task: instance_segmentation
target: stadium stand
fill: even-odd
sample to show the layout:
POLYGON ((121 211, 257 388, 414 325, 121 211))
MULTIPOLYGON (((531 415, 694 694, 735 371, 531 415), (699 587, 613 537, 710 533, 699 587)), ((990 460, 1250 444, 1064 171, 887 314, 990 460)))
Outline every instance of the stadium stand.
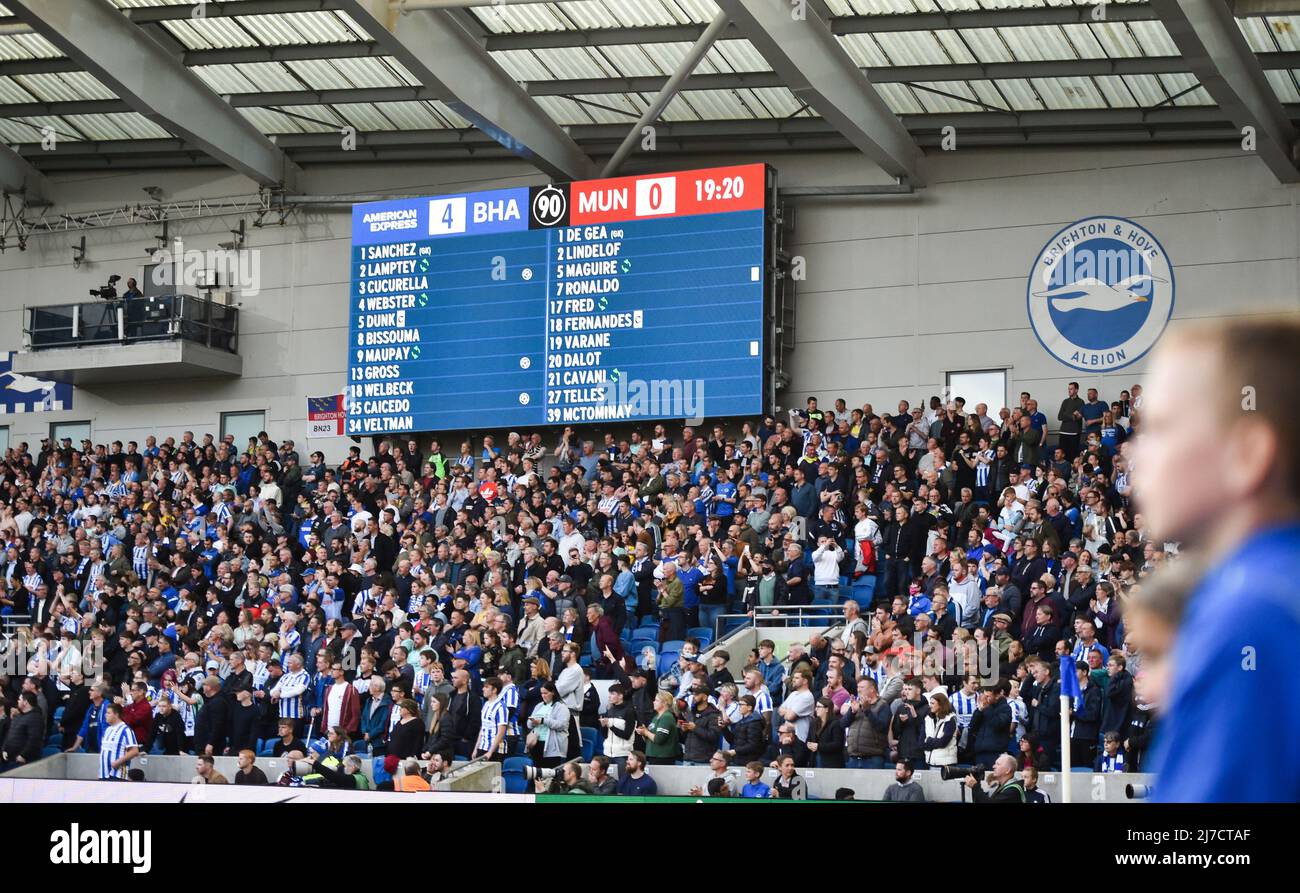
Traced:
POLYGON ((644 794, 639 768, 681 761, 711 766, 733 796, 805 797, 800 768, 897 768, 901 785, 916 768, 985 764, 1010 754, 1020 769, 1060 770, 1060 657, 1075 669, 1071 746, 1073 767, 1094 772, 1140 772, 1152 730, 1151 710, 1135 682, 1143 660, 1126 637, 1124 602, 1171 554, 1147 537, 1129 507, 1127 441, 1142 424, 1139 386, 1103 399, 1072 384, 1055 417, 1063 433, 1049 444, 1047 418, 1029 393, 1010 409, 900 400, 895 413, 808 402, 803 412, 670 437, 661 432, 594 447, 567 436, 549 449, 527 434, 455 458, 436 441, 379 441, 333 467, 262 435, 247 450, 209 435, 73 446, 70 441, 15 445, 4 458, 0 529, 6 543, 0 589, 6 639, 3 735, 6 769, 61 751, 102 753, 102 777, 124 775, 134 753, 281 757, 302 767, 270 783, 388 787, 410 759, 436 774, 453 761, 502 760, 507 791, 591 789, 604 758, 613 790, 644 794), (580 758, 588 772, 548 772, 580 758), (773 783, 742 780, 753 765, 773 783))

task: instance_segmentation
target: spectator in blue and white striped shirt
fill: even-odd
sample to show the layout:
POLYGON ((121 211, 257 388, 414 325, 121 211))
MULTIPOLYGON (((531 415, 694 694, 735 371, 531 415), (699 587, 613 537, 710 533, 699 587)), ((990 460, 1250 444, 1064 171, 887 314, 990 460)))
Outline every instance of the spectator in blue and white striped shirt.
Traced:
POLYGON ((279 717, 283 719, 292 719, 296 721, 295 729, 297 733, 305 714, 303 703, 303 697, 311 685, 310 675, 304 669, 301 655, 294 653, 287 658, 287 669, 270 691, 270 700, 278 702, 279 717))
POLYGON ((471 760, 487 753, 490 760, 499 761, 505 757, 504 747, 509 725, 509 717, 505 703, 501 697, 501 682, 495 677, 490 676, 483 681, 483 701, 480 730, 477 742, 471 756, 471 760))
POLYGON ((117 703, 109 703, 106 707, 107 728, 103 732, 101 738, 99 779, 104 780, 112 779, 123 780, 126 776, 126 768, 130 761, 141 753, 136 737, 130 727, 122 721, 122 709, 117 703))
POLYGON ((956 715, 959 729, 964 730, 969 726, 972 717, 978 705, 979 694, 978 689, 978 678, 973 675, 967 675, 963 680, 962 686, 950 696, 950 701, 956 715))
POLYGON ((519 736, 518 714, 519 708, 519 691, 508 668, 503 667, 498 670, 497 676, 501 684, 501 699, 506 708, 508 717, 507 742, 507 751, 513 751, 515 743, 519 736))

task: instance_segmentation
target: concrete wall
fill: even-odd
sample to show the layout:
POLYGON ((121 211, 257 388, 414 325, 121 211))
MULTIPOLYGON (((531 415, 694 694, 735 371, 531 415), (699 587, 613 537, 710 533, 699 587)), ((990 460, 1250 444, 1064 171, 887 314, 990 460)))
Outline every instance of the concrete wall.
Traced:
MULTIPOLYGON (((346 799, 399 798, 406 795, 377 792, 345 792, 320 789, 267 787, 255 788, 216 785, 190 786, 194 774, 194 757, 141 757, 132 766, 143 769, 150 784, 117 787, 97 782, 98 755, 60 754, 0 776, 0 802, 100 801, 117 790, 125 791, 132 802, 160 801, 175 802, 177 785, 185 785, 186 802, 274 802, 289 790, 311 802, 314 797, 325 803, 346 799)), ((813 799, 834 799, 837 788, 853 788, 857 800, 878 800, 894 781, 893 770, 800 769, 813 799)), ((1154 776, 1143 774, 1071 773, 1072 802, 1135 802, 1125 796, 1126 784, 1153 784, 1154 776)), ((496 763, 479 764, 438 787, 438 793, 469 795, 492 792, 492 800, 515 800, 519 796, 496 793, 501 767, 496 763)), ((708 767, 658 766, 649 769, 661 796, 688 796, 693 786, 702 785, 710 775, 708 767)), ((959 802, 962 792, 958 781, 943 781, 936 769, 914 773, 929 802, 959 802)), ((1062 801, 1060 773, 1042 773, 1039 786, 1057 802, 1062 801)), ((272 781, 285 770, 285 761, 259 757, 257 763, 272 781)), ((236 770, 235 758, 217 757, 217 769, 229 778, 236 770)), ((768 769, 763 779, 770 784, 777 770, 768 769)))
MULTIPOLYGON (((99 754, 74 753, 54 755, 5 773, 4 779, 55 780, 97 780, 99 776, 99 754)), ((132 761, 131 768, 142 770, 149 783, 191 784, 196 775, 196 756, 143 755, 132 761)), ((437 786, 439 791, 488 792, 497 788, 501 772, 499 763, 482 762, 468 767, 462 762, 453 765, 453 776, 437 786)), ((273 784, 289 767, 289 760, 260 756, 255 762, 273 784)), ((237 757, 214 757, 214 764, 217 771, 232 781, 238 769, 237 757)), ((373 779, 372 761, 363 757, 362 773, 373 779)))
MULTIPOLYGON (((1025 310, 1025 277, 1047 238, 1068 222, 1099 213, 1132 218, 1156 234, 1175 264, 1177 292, 1171 329, 1190 319, 1270 311, 1300 312, 1300 228, 1294 187, 1279 185, 1256 158, 1223 148, 1171 148, 966 150, 929 157, 929 188, 912 197, 798 199, 788 250, 806 260, 807 281, 798 283, 797 338, 790 389, 778 398, 784 406, 800 405, 807 393, 884 407, 938 393, 947 371, 1008 367, 1010 394, 1026 389, 1042 397, 1050 416, 1067 380, 1077 379, 1111 396, 1143 376, 1143 362, 1105 377, 1074 372, 1045 352, 1031 332, 1025 310)), ((78 387, 71 411, 8 417, 11 439, 37 441, 52 420, 92 420, 96 442, 184 431, 217 433, 222 411, 264 410, 270 434, 341 458, 347 438, 306 440, 305 396, 335 393, 343 385, 349 219, 344 209, 299 212, 283 227, 249 228, 248 246, 259 251, 260 292, 241 296, 242 378, 78 387)), ((113 272, 138 276, 156 228, 135 226, 87 233, 87 262, 74 271, 68 234, 32 238, 27 251, 0 254, 0 350, 19 348, 24 305, 78 300, 113 272)), ((385 191, 425 194, 540 182, 541 177, 519 162, 321 168, 309 174, 303 192, 385 191)), ((53 194, 59 212, 147 200, 142 187, 161 186, 168 198, 252 193, 252 184, 233 175, 205 173, 82 175, 59 178, 53 194)), ((675 168, 766 160, 777 166, 782 186, 880 183, 879 174, 857 153, 824 153, 757 158, 740 153, 675 161, 675 168)), ((234 218, 173 223, 188 248, 213 249, 238 222, 234 218)))
MULTIPOLYGON (((839 788, 852 788, 856 800, 881 800, 886 789, 895 783, 893 770, 825 769, 801 769, 797 772, 804 778, 811 798, 831 800, 839 788)), ((1153 785, 1155 777, 1147 774, 1097 773, 1071 773, 1071 802, 1135 803, 1125 796, 1125 786, 1131 784, 1153 785)), ((712 774, 708 767, 656 766, 648 770, 657 783, 659 795, 686 796, 696 784, 702 787, 712 774)), ((936 769, 914 772, 914 780, 922 786, 927 802, 961 802, 963 789, 959 781, 944 781, 936 769)), ((1040 788, 1056 802, 1062 802, 1061 773, 1041 773, 1040 788)), ((762 780, 770 785, 778 774, 776 769, 767 769, 762 780)), ((738 793, 739 786, 744 784, 743 775, 736 767, 738 782, 733 792, 738 793)), ((968 791, 964 800, 971 801, 968 791)))

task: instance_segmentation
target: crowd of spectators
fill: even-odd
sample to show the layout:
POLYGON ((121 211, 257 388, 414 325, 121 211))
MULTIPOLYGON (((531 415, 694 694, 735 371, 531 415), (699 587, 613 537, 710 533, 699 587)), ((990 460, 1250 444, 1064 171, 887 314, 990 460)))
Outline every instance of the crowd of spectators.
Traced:
POLYGON ((1072 763, 1102 771, 1141 770, 1159 691, 1139 686, 1143 656, 1126 635, 1127 606, 1172 553, 1148 538, 1129 502, 1129 441, 1141 426, 1140 386, 1105 401, 1071 383, 1051 423, 1030 393, 995 414, 957 398, 889 409, 807 406, 791 415, 668 433, 666 426, 592 440, 567 427, 548 446, 539 432, 445 450, 437 439, 381 439, 335 466, 262 434, 245 448, 205 435, 92 445, 49 442, 9 449, 0 468, 0 603, 7 629, 0 764, 9 769, 56 750, 102 752, 103 777, 126 777, 133 753, 196 754, 198 780, 213 782, 211 756, 241 755, 242 784, 264 781, 242 767, 261 752, 310 764, 309 783, 366 788, 365 758, 381 785, 423 790, 457 759, 527 757, 565 789, 650 795, 654 766, 683 762, 714 768, 700 794, 803 798, 802 767, 894 768, 903 788, 918 767, 1013 761, 1018 770, 1061 769, 1059 656, 1070 655, 1079 681, 1070 724, 1072 763), (739 614, 785 614, 811 604, 844 610, 786 653, 767 639, 749 654, 703 653, 739 614), (592 729, 598 746, 584 773, 573 768, 592 729), (614 681, 603 700, 592 680, 614 681))

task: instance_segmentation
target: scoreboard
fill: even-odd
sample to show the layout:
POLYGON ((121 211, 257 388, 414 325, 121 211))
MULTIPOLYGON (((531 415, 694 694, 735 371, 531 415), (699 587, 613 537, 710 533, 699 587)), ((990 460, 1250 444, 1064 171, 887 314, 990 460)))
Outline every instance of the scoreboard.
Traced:
POLYGON ((359 204, 352 207, 351 279, 346 404, 348 434, 375 434, 760 414, 763 405, 767 167, 750 165, 359 204))

